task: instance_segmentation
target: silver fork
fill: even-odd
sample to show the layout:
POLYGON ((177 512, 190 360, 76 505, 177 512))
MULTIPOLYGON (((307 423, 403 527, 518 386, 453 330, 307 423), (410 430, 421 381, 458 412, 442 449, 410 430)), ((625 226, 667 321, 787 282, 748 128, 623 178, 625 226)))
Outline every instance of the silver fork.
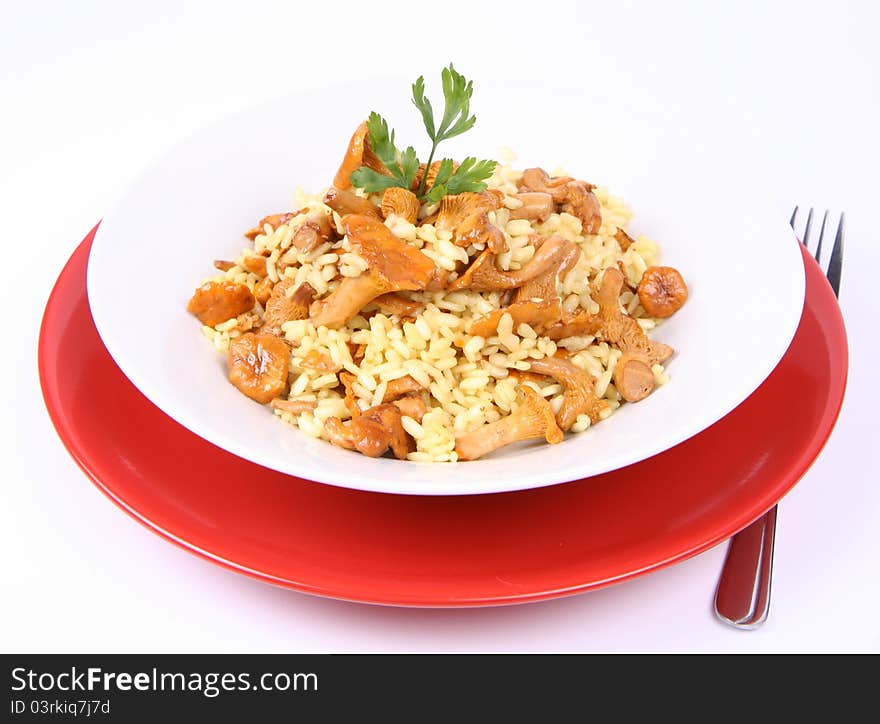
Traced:
MULTIPOLYGON (((767 513, 731 538, 715 596, 715 611, 720 620, 739 629, 756 629, 766 620, 769 610, 777 510, 776 505, 767 513)), ((839 291, 844 241, 844 229, 845 215, 841 214, 826 275, 836 297, 839 291)), ((823 217, 818 243, 814 255, 817 263, 821 263, 822 248, 828 215, 827 209, 823 217)), ((809 250, 813 213, 812 207, 807 216, 802 243, 809 250)), ((798 212, 797 205, 791 215, 790 223, 794 231, 798 212)))

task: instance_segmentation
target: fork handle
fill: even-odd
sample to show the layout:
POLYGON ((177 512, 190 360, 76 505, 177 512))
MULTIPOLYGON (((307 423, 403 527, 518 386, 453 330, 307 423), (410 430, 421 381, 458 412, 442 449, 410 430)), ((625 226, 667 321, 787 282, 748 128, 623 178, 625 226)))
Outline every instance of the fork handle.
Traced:
POLYGON ((731 538, 715 598, 715 612, 722 621, 738 628, 756 628, 766 619, 769 607, 777 510, 776 505, 763 516, 731 538))

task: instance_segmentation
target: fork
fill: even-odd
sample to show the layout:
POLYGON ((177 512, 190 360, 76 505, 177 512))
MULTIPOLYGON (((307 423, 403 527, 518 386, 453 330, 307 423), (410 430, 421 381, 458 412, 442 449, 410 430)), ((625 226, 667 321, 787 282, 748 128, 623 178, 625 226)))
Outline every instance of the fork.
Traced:
MULTIPOLYGON (((716 614, 720 620, 738 629, 756 629, 767 619, 769 609, 777 512, 776 505, 760 518, 731 538, 716 592, 714 604, 716 614)), ((845 216, 841 213, 826 276, 835 296, 839 296, 844 240, 844 228, 845 216)), ((829 213, 826 209, 823 217, 818 242, 814 256, 817 263, 821 263, 822 247, 829 213)), ((808 250, 814 211, 811 207, 807 217, 802 243, 808 250)), ((799 208, 796 205, 790 219, 790 225, 794 231, 799 208)))

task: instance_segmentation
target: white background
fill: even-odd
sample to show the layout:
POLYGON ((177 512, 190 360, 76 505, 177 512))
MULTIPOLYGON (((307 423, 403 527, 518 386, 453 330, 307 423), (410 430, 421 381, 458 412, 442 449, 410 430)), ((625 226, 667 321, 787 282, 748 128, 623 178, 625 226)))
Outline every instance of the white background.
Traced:
POLYGON ((880 650, 880 482, 878 475, 877 293, 880 100, 877 10, 869 3, 527 3, 435 3, 400 3, 290 3, 23 3, 0 1, 0 218, 5 257, 0 293, 6 322, 4 351, 0 357, 0 452, 4 469, 0 491, 0 649, 7 651, 771 651, 880 650), (89 483, 60 445, 43 407, 36 372, 37 329, 50 288, 72 250, 139 170, 180 138, 229 112, 298 89, 392 72, 431 78, 450 59, 478 85, 501 75, 565 78, 588 93, 594 86, 627 94, 647 108, 673 107, 715 147, 720 168, 732 154, 753 164, 755 181, 730 203, 731 215, 754 194, 766 194, 786 219, 794 204, 847 211, 847 242, 841 299, 850 338, 850 383, 841 419, 823 455, 780 507, 771 618, 758 632, 736 632, 713 619, 711 601, 725 546, 635 581, 578 597, 500 609, 457 611, 400 610, 323 600, 271 587, 212 566, 167 544, 125 516, 89 483))

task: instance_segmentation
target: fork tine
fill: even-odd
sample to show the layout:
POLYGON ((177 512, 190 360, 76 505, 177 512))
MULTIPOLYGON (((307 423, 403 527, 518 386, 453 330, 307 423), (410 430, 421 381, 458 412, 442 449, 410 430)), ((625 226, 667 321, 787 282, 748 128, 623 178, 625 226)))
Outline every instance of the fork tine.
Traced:
POLYGON ((842 264, 844 238, 845 214, 841 212, 839 224, 834 243, 828 268, 827 277, 835 295, 839 297, 839 292, 842 264))
POLYGON ((796 205, 791 215, 790 222, 789 222, 792 229, 793 229, 794 231, 796 218, 798 213, 799 207, 796 205))
POLYGON ((822 248, 822 244, 827 220, 829 211, 826 209, 823 217, 822 224, 820 230, 820 234, 818 243, 814 257, 817 263, 820 263, 820 260, 822 248))
POLYGON ((811 231, 811 226, 813 215, 813 208, 811 207, 809 211, 803 237, 802 242, 809 250, 809 239, 811 231))

